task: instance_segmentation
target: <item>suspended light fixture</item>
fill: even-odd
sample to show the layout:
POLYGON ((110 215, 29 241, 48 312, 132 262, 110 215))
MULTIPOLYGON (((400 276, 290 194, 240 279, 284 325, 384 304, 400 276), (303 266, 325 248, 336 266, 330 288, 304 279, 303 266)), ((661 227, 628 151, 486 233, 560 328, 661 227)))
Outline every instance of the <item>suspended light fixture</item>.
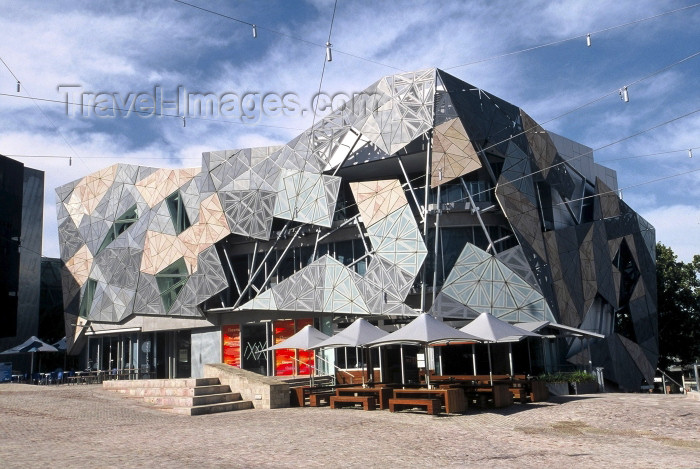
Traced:
POLYGON ((587 34, 586 39, 586 43, 589 48, 591 45, 591 34, 589 34, 591 33, 587 34))
POLYGON ((257 29, 255 24, 252 25, 252 30, 253 38, 257 38, 257 29))
POLYGON ((69 157, 69 166, 72 166, 72 157, 69 157))
POLYGON ((17 92, 19 93, 21 88, 20 81, 17 81, 17 92))
POLYGON ((688 149, 688 154, 689 158, 692 158, 693 156, 692 149, 688 149))
POLYGON ((326 59, 328 62, 332 61, 332 57, 331 46, 332 46, 330 42, 327 42, 326 45, 326 59))
POLYGON ((620 90, 620 95, 621 99, 625 102, 629 102, 629 99, 628 90, 627 86, 625 86, 621 89, 620 90))
POLYGON ((183 127, 186 127, 186 117, 184 116, 182 116, 183 123, 183 127))

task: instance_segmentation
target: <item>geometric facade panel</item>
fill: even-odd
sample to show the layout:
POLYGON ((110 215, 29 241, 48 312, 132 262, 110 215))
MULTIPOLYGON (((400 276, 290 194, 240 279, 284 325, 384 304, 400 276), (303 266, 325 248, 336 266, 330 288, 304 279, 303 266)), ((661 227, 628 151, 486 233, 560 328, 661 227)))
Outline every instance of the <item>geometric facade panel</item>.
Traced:
POLYGON ((470 141, 462 124, 458 118, 454 118, 435 127, 433 135, 433 154, 431 176, 431 185, 434 187, 481 168, 481 163, 470 141))
POLYGON ((340 185, 340 178, 295 170, 283 170, 273 214, 275 217, 327 227, 331 226, 337 198, 337 191, 340 185))
POLYGON ((368 227, 380 220, 387 217, 388 214, 408 204, 408 201, 399 181, 395 179, 393 180, 356 182, 349 184, 352 191, 365 226, 368 227))
MULTIPOLYGON (((446 296, 468 307, 470 311, 485 312, 509 322, 556 321, 542 295, 495 257, 471 244, 467 243, 438 296, 446 296)), ((435 307, 432 312, 440 317, 445 314, 435 307)))
POLYGON ((395 264, 412 275, 416 275, 428 253, 418 226, 409 206, 405 205, 399 209, 391 213, 381 220, 368 227, 367 230, 371 244, 377 255, 381 257, 390 263, 395 264))

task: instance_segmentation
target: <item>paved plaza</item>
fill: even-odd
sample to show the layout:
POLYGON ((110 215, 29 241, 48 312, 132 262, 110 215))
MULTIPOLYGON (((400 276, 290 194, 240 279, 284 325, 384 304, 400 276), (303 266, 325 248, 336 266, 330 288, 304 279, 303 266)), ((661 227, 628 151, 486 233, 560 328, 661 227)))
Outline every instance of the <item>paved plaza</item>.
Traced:
POLYGON ((103 390, 100 385, 42 386, 3 383, 0 387, 0 459, 3 468, 54 467, 246 467, 255 468, 358 467, 570 467, 700 467, 700 402, 680 395, 602 394, 551 398, 549 402, 514 406, 496 410, 469 410, 466 414, 433 416, 417 412, 360 411, 352 409, 332 410, 328 407, 250 410, 193 417, 176 415, 145 406, 140 399, 128 398, 103 390))

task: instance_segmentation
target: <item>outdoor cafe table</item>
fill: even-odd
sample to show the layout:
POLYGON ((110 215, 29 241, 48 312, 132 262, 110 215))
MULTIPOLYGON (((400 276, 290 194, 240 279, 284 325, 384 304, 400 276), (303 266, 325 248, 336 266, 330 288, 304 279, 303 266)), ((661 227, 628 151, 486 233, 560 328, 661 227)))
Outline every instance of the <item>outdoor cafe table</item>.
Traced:
POLYGON ((496 383, 492 386, 487 384, 472 384, 464 382, 460 383, 446 383, 438 385, 443 389, 460 389, 467 400, 477 402, 481 407, 485 407, 489 398, 495 408, 506 407, 513 404, 513 394, 509 389, 509 385, 496 383))
POLYGON ((384 410, 389 408, 389 399, 392 397, 394 389, 387 387, 363 387, 359 386, 357 387, 344 387, 336 389, 336 395, 339 396, 347 395, 368 396, 373 396, 375 397, 380 409, 384 410))
POLYGON ((439 398, 444 406, 446 413, 458 413, 466 411, 467 406, 463 390, 458 388, 428 389, 429 388, 412 388, 408 389, 393 389, 394 398, 439 398))

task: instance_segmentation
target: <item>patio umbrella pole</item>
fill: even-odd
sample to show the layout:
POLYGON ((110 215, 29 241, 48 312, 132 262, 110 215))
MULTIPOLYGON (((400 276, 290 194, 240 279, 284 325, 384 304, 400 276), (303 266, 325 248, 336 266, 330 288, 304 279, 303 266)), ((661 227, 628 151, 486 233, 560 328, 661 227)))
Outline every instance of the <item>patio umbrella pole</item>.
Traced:
POLYGON ((512 347, 512 343, 509 342, 509 356, 510 372, 511 378, 513 377, 514 373, 513 364, 512 347))
POLYGON ((368 347, 363 347, 364 352, 365 352, 367 368, 367 382, 369 383, 373 383, 374 381, 373 379, 374 375, 373 370, 374 372, 374 364, 372 360, 372 355, 368 347))
POLYGON ((473 371, 473 375, 477 375, 476 368, 475 347, 475 343, 472 343, 472 359, 473 371))
POLYGON ((428 353, 428 346, 426 345, 424 349, 425 357, 424 361, 425 373, 426 384, 428 388, 429 390, 430 388, 430 380, 429 375, 430 371, 428 361, 429 358, 428 353))
POLYGON ((405 384, 405 380, 404 363, 404 358, 403 347, 404 346, 400 345, 400 351, 401 371, 401 383, 404 384, 405 384))
POLYGON ((491 342, 487 343, 488 355, 489 364, 489 368, 490 382, 491 386, 493 386, 493 378, 492 367, 491 354, 490 347, 490 343, 491 342))

